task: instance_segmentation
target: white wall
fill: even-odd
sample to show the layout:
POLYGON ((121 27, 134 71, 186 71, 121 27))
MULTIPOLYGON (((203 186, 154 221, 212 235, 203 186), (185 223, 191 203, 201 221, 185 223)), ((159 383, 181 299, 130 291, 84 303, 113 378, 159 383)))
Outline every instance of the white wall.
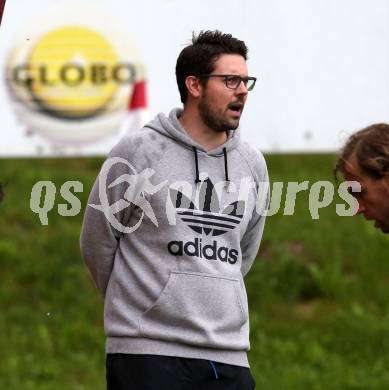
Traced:
MULTIPOLYGON (((136 40, 147 68, 149 104, 151 115, 161 111, 168 112, 171 108, 180 104, 174 74, 175 61, 180 51, 189 41, 193 30, 220 29, 244 40, 249 47, 249 73, 259 78, 255 89, 250 95, 241 123, 243 136, 264 151, 290 152, 299 151, 335 151, 349 133, 374 122, 389 122, 389 2, 385 0, 274 0, 261 1, 247 0, 192 0, 146 0, 134 2, 126 0, 82 0, 82 6, 95 5, 103 8, 128 30, 136 40)), ((4 69, 4 59, 25 22, 35 18, 39 25, 39 15, 64 1, 48 0, 13 0, 6 3, 0 34, 0 67, 4 69)), ((23 125, 17 121, 9 103, 9 99, 2 80, 0 86, 1 122, 0 155, 34 155, 38 149, 45 150, 44 140, 24 137, 23 125)), ((114 138, 88 147, 81 149, 82 154, 103 153, 113 145, 114 138)), ((68 154, 78 154, 76 150, 64 151, 68 154)), ((52 150, 47 149, 46 154, 53 154, 52 150)))

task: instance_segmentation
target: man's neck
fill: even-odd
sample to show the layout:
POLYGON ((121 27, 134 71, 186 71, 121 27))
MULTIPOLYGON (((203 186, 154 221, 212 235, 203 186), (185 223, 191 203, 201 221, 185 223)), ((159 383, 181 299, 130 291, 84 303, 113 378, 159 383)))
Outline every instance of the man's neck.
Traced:
POLYGON ((181 125, 192 139, 199 144, 204 147, 205 150, 211 150, 223 144, 227 141, 227 132, 217 132, 211 129, 205 125, 201 118, 196 110, 184 109, 183 113, 178 119, 181 125))

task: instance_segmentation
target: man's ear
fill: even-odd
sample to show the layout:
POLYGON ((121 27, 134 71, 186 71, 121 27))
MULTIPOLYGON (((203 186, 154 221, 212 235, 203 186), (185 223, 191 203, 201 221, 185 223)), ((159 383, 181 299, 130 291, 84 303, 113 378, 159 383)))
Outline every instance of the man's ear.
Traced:
POLYGON ((188 76, 185 81, 186 86, 188 91, 188 96, 189 94, 192 98, 197 99, 201 96, 203 88, 202 84, 200 82, 199 78, 198 78, 194 76, 188 76))

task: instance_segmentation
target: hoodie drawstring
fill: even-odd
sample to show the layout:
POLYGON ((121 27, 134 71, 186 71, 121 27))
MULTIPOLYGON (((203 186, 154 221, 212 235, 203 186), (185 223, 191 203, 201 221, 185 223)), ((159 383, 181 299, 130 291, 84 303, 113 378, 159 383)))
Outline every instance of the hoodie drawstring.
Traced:
POLYGON ((195 184, 196 182, 196 184, 200 182, 199 176, 199 172, 198 159, 197 150, 195 146, 192 147, 194 152, 195 158, 196 175, 195 184))
POLYGON ((225 181, 228 182, 229 182, 228 173, 227 155, 227 152, 225 146, 223 149, 224 158, 225 168, 225 181))
MULTIPOLYGON (((195 146, 192 146, 194 152, 195 160, 196 175, 195 182, 196 184, 200 182, 199 173, 199 167, 197 150, 195 146)), ((228 175, 228 168, 227 151, 225 147, 223 149, 224 160, 225 170, 225 181, 229 183, 230 181, 228 175)))

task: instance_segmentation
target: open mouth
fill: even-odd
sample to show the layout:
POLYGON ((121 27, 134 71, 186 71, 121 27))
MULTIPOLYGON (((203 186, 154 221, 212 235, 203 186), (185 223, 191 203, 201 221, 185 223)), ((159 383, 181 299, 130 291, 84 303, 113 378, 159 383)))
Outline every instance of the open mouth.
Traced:
POLYGON ((243 104, 241 103, 233 103, 228 106, 228 108, 229 110, 235 113, 240 115, 242 113, 243 109, 243 104))

